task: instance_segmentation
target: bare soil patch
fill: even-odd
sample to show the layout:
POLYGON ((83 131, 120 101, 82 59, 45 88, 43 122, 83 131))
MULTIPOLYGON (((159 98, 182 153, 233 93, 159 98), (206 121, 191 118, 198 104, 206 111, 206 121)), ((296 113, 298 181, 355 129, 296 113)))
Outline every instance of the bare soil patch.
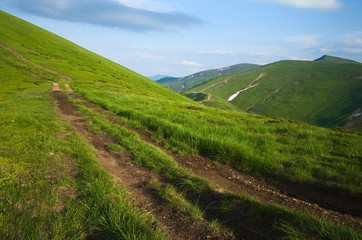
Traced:
MULTIPOLYGON (((157 220, 171 238, 176 239, 235 239, 231 233, 227 231, 221 232, 217 234, 213 233, 206 221, 196 221, 186 217, 180 212, 173 208, 169 207, 165 201, 159 197, 153 188, 149 186, 150 179, 162 179, 162 176, 152 172, 141 166, 132 163, 133 152, 127 151, 120 153, 109 153, 106 147, 117 142, 113 136, 96 134, 87 129, 90 123, 81 118, 74 105, 68 101, 66 94, 58 90, 57 83, 54 89, 52 93, 53 98, 57 101, 59 109, 58 115, 67 121, 95 147, 97 151, 97 156, 100 163, 105 170, 115 176, 115 181, 120 185, 126 188, 131 195, 134 206, 142 209, 152 214, 157 220)), ((84 103, 85 105, 95 107, 95 105, 88 103, 84 103)))
MULTIPOLYGON (((280 205, 303 212, 306 211, 321 216, 325 216, 339 223, 344 223, 357 229, 362 230, 362 220, 361 215, 362 211, 362 207, 358 199, 332 192, 326 192, 306 185, 302 185, 290 182, 286 180, 279 180, 277 184, 272 184, 249 175, 224 164, 216 163, 213 159, 201 156, 181 155, 170 151, 164 148, 160 141, 152 137, 151 131, 137 129, 116 121, 116 116, 112 115, 108 115, 109 120, 139 134, 142 139, 160 148, 171 156, 183 167, 191 171, 197 175, 207 179, 217 186, 215 190, 222 192, 226 190, 235 194, 245 194, 265 203, 270 203, 280 205)), ((90 102, 85 102, 84 105, 98 112, 103 112, 100 108, 90 102)))
POLYGON ((181 155, 164 148, 160 141, 152 137, 152 132, 145 130, 141 130, 116 121, 116 116, 107 114, 101 109, 93 103, 85 102, 82 104, 97 112, 105 114, 113 123, 116 123, 132 131, 137 132, 142 139, 160 148, 166 152, 184 168, 190 170, 195 174, 208 180, 217 186, 215 190, 220 192, 227 191, 237 194, 245 194, 265 203, 270 203, 280 205, 303 212, 309 212, 321 216, 327 217, 337 222, 352 226, 356 229, 362 230, 362 205, 359 199, 333 192, 329 192, 310 186, 290 182, 287 180, 280 179, 272 184, 252 176, 222 163, 217 163, 211 158, 200 156, 181 155))
MULTIPOLYGON (((322 216, 327 216, 335 221, 344 223, 357 229, 362 230, 362 207, 358 199, 353 198, 334 193, 328 193, 306 186, 284 181, 280 181, 277 188, 267 183, 236 170, 226 165, 213 163, 212 159, 200 156, 183 156, 167 151, 180 165, 196 174, 209 180, 216 186, 215 193, 221 193, 226 190, 236 194, 247 194, 263 202, 273 203, 302 211, 307 211, 322 216)), ((125 152, 120 155, 108 153, 106 149, 108 145, 116 142, 113 136, 105 135, 98 135, 88 130, 89 123, 84 120, 76 111, 74 104, 68 102, 67 95, 60 90, 59 86, 56 82, 53 86, 52 96, 57 102, 59 108, 58 112, 59 116, 67 121, 97 149, 98 158, 102 166, 116 177, 117 181, 130 192, 134 200, 134 204, 152 213, 164 227, 169 236, 175 239, 233 239, 234 237, 227 232, 217 235, 213 234, 206 223, 185 218, 182 214, 167 206, 155 193, 153 189, 148 186, 149 178, 161 179, 161 177, 140 166, 135 165, 131 162, 133 153, 125 152)), ((0 43, 0 47, 6 49, 22 61, 31 65, 42 69, 50 73, 58 75, 62 80, 71 81, 70 77, 31 62, 12 49, 0 43)), ((162 145, 153 139, 150 132, 138 130, 126 125, 128 129, 138 132, 143 139, 163 149, 162 145)), ((85 104, 99 112, 103 111, 91 103, 85 102, 85 104)), ((250 239, 258 239, 258 233, 250 232, 250 239)), ((79 98, 68 86, 67 90, 72 96, 79 98)), ((215 197, 207 200, 218 202, 217 194, 215 197)), ((113 120, 117 116, 108 116, 113 120)))
POLYGON ((63 74, 58 72, 44 67, 38 64, 32 62, 19 53, 13 49, 0 42, 0 47, 1 47, 13 54, 16 57, 23 62, 33 66, 34 67, 41 69, 52 74, 57 75, 60 79, 68 81, 73 81, 71 78, 63 74))

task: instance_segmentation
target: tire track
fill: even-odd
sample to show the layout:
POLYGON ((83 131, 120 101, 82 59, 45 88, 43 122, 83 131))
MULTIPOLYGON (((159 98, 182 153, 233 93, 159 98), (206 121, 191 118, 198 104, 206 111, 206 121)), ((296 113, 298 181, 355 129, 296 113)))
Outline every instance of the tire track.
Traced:
MULTIPOLYGON (((93 145, 96 150, 97 158, 103 168, 114 176, 116 182, 130 193, 134 207, 141 209, 155 217, 157 221, 155 224, 162 229, 170 238, 178 240, 184 240, 212 239, 217 240, 228 239, 232 240, 235 239, 231 232, 222 229, 219 233, 214 233, 212 228, 210 227, 210 223, 203 219, 194 220, 188 217, 183 213, 174 208, 170 207, 164 200, 159 197, 155 191, 149 184, 151 179, 156 179, 161 182, 162 176, 143 167, 132 163, 133 153, 128 150, 121 154, 112 154, 107 151, 107 147, 111 144, 117 143, 117 141, 113 136, 96 134, 88 129, 89 122, 83 119, 76 109, 75 104, 68 101, 68 96, 71 95, 78 97, 67 83, 65 87, 68 94, 64 93, 58 82, 53 82, 51 95, 57 103, 57 107, 56 112, 60 118, 68 122, 75 130, 79 134, 85 137, 89 143, 93 145)), ((56 75, 63 81, 73 81, 73 79, 61 73, 44 67, 30 61, 16 51, 5 45, 0 42, 0 46, 10 52, 21 61, 35 67, 56 75)))
MULTIPOLYGON (((342 207, 338 211, 338 204, 348 202, 351 208, 349 212, 353 212, 354 207, 358 207, 359 202, 352 202, 347 198, 340 198, 332 194, 330 195, 316 189, 309 189, 302 185, 289 183, 279 188, 271 185, 262 180, 256 178, 250 175, 237 170, 227 165, 219 163, 215 166, 212 159, 196 155, 180 155, 168 150, 157 140, 152 137, 152 132, 135 128, 115 120, 117 116, 105 112, 104 110, 93 104, 87 103, 86 107, 90 108, 106 117, 110 121, 138 134, 141 139, 159 148, 173 158, 181 166, 186 169, 191 171, 196 175, 208 180, 216 187, 215 191, 222 193, 228 191, 237 195, 241 194, 245 194, 253 197, 264 203, 271 203, 279 205, 302 212, 308 212, 323 217, 327 217, 336 222, 352 226, 356 229, 362 230, 362 218, 357 215, 345 213, 342 207), (310 191, 315 200, 308 201, 309 197, 303 195, 306 191, 310 191)), ((358 211, 354 213, 358 214, 358 211)))
POLYGON ((11 53, 20 60, 32 66, 50 73, 56 75, 62 80, 69 81, 73 81, 73 79, 68 76, 65 75, 53 70, 46 68, 27 59, 22 55, 13 49, 0 42, 0 47, 4 48, 6 50, 11 53))
MULTIPOLYGON (((107 151, 107 147, 112 144, 116 144, 117 140, 112 136, 105 134, 100 135, 93 132, 88 129, 89 123, 82 118, 80 114, 76 112, 76 108, 74 104, 68 101, 68 95, 61 91, 58 83, 53 83, 53 90, 52 95, 58 104, 57 114, 63 119, 67 121, 78 133, 86 138, 90 144, 92 144, 97 151, 97 158, 104 169, 113 175, 117 183, 128 191, 133 202, 134 207, 141 209, 153 215, 158 221, 157 225, 167 233, 172 239, 183 240, 212 239, 216 240, 220 239, 236 239, 231 233, 223 230, 218 234, 213 233, 207 221, 203 219, 194 220, 185 216, 185 214, 169 206, 164 200, 160 198, 155 190, 149 184, 151 179, 157 179, 158 182, 162 182, 163 177, 159 174, 151 171, 141 166, 132 163, 133 155, 132 151, 126 151, 121 154, 112 154, 107 151)), ((86 102, 85 105, 94 107, 98 111, 102 111, 93 104, 86 102)), ((71 96, 81 98, 74 94, 71 96)))
MULTIPOLYGON (((236 194, 248 194, 258 199, 263 202, 273 203, 301 211, 305 211, 322 216, 327 216, 337 222, 344 223, 360 230, 362 229, 362 219, 349 214, 345 214, 340 212, 327 209, 319 206, 315 203, 301 200, 300 198, 293 197, 276 188, 269 185, 249 175, 222 164, 214 167, 211 163, 213 160, 199 156, 182 156, 168 151, 168 154, 174 158, 180 165, 192 171, 197 175, 205 178, 220 188, 215 190, 222 192, 226 190, 236 194)), ((101 163, 104 168, 113 174, 117 176, 118 181, 123 184, 134 194, 145 194, 140 197, 135 199, 143 199, 144 202, 140 201, 138 206, 146 206, 149 201, 144 199, 149 199, 153 198, 147 195, 149 191, 145 186, 144 178, 148 179, 152 177, 159 178, 156 173, 151 173, 147 170, 141 167, 131 164, 132 153, 128 153, 120 159, 107 152, 105 147, 115 142, 111 136, 101 135, 96 135, 88 130, 88 123, 75 113, 75 106, 67 100, 67 95, 61 91, 58 83, 53 83, 53 96, 58 103, 60 116, 66 120, 73 126, 93 144, 98 151, 101 163), (128 166, 128 170, 124 170, 128 166)), ((195 236, 190 237, 190 229, 184 229, 191 224, 183 222, 179 224, 178 220, 179 216, 175 219, 175 213, 169 214, 170 218, 166 218, 160 213, 161 218, 158 218, 167 228, 170 232, 169 234, 176 239, 200 239, 195 236)), ((12 53, 20 60, 54 74, 58 75, 61 79, 66 80, 71 78, 60 73, 43 67, 37 64, 31 62, 15 51, 8 47, 0 43, 0 46, 12 53)), ((167 150, 153 139, 150 132, 136 129, 132 127, 119 123, 126 128, 138 133, 142 139, 158 147, 167 153, 167 150)), ((150 205, 149 211, 156 213, 157 207, 150 205)), ((205 234, 197 233, 208 239, 225 239, 223 238, 211 238, 203 232, 205 234)), ((96 111, 105 112, 93 104, 89 103, 96 111)), ((260 79, 263 75, 262 74, 250 84, 260 79)), ((73 92, 69 86, 66 87, 68 92, 73 92)), ((201 227, 205 232, 205 224, 201 227)), ((114 120, 114 115, 109 117, 114 120)), ((198 232, 194 228, 193 232, 198 232)))

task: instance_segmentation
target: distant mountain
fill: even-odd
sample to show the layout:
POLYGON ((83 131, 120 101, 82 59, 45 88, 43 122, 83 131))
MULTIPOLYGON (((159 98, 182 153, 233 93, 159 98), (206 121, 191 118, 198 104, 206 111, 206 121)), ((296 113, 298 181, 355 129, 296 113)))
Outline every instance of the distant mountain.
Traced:
POLYGON ((163 85, 178 92, 182 92, 216 77, 243 71, 259 68, 261 65, 251 64, 247 64, 243 63, 222 68, 203 71, 181 78, 176 78, 172 79, 168 78, 158 82, 163 85))
POLYGON ((157 82, 161 84, 171 83, 176 81, 182 78, 172 77, 165 77, 160 79, 157 81, 157 82))
POLYGON ((172 76, 164 75, 162 75, 158 74, 153 76, 147 77, 148 78, 154 81, 158 81, 163 78, 170 77, 172 76))
POLYGON ((241 110, 254 113, 274 115, 288 119, 302 121, 312 124, 325 127, 344 126, 355 111, 362 107, 362 64, 351 60, 329 56, 324 56, 315 61, 282 61, 266 65, 258 69, 224 76, 216 78, 189 90, 184 93, 187 95, 196 97, 198 92, 209 97, 201 101, 205 105, 224 108, 231 104, 241 110), (220 100, 224 100, 224 104, 220 104, 220 100))
POLYGON ((327 55, 323 55, 323 56, 319 58, 314 60, 315 61, 319 62, 332 63, 359 63, 359 62, 348 59, 338 57, 327 55))

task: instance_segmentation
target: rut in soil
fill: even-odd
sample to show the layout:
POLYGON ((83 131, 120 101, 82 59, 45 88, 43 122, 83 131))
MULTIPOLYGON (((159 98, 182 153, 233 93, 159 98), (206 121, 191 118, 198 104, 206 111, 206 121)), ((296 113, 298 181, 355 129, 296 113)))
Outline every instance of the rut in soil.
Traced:
MULTIPOLYGON (((59 109, 59 116, 67 121, 97 149, 99 160, 104 169, 113 174, 121 185, 127 188, 134 197, 135 201, 134 205, 153 213, 158 221, 163 225, 169 236, 175 239, 234 239, 235 237, 227 230, 221 231, 218 235, 214 234, 207 220, 195 221, 185 218, 183 214, 168 206, 149 185, 149 179, 156 179, 162 181, 163 177, 159 174, 132 163, 132 152, 126 152, 121 156, 110 153, 106 150, 107 146, 115 142, 114 137, 106 135, 98 135, 88 130, 87 123, 76 111, 75 105, 67 100, 68 95, 79 98, 69 86, 65 85, 68 94, 63 93, 58 83, 54 83, 53 97, 58 103, 59 109)), ((345 201, 353 204, 351 209, 340 208, 328 198, 322 198, 322 202, 317 199, 311 199, 303 195, 303 187, 297 189, 298 193, 291 191, 296 186, 283 186, 283 191, 262 181, 222 164, 212 165, 212 160, 201 156, 182 156, 167 150, 151 137, 151 133, 133 128, 117 121, 116 123, 138 133, 142 139, 158 147, 169 154, 183 167, 211 181, 216 187, 215 199, 210 199, 217 201, 217 191, 221 194, 227 191, 237 194, 249 194, 262 202, 273 203, 301 211, 305 211, 322 216, 327 216, 335 221, 345 223, 358 229, 362 229, 362 219, 354 213, 361 213, 360 209, 354 211, 353 207, 361 207, 359 203, 349 199, 336 199, 337 204, 345 201), (297 197, 292 197, 288 192, 293 194, 297 197), (324 208, 317 205, 328 206, 324 208)), ((12 53, 20 60, 35 67, 37 67, 56 75, 63 81, 73 81, 69 77, 31 62, 14 50, 0 43, 0 46, 12 53)), ((268 238, 252 230, 242 229, 247 234, 243 236, 252 239, 268 238)), ((93 104, 85 101, 86 106, 107 115, 113 122, 115 118, 93 104)))

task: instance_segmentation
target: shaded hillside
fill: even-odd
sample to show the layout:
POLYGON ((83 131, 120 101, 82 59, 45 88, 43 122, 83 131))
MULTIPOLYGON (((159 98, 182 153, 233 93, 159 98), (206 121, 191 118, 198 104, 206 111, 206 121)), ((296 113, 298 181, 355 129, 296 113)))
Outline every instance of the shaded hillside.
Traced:
POLYGON ((241 110, 266 115, 273 115, 293 120, 297 120, 320 126, 330 127, 337 126, 343 126, 354 111, 361 107, 362 97, 362 64, 354 63, 334 63, 337 58, 325 57, 325 61, 318 61, 314 62, 306 61, 283 61, 270 64, 256 70, 224 76, 210 81, 187 91, 190 92, 200 92, 207 93, 211 95, 210 101, 203 101, 205 105, 213 106, 213 96, 223 99, 226 103, 228 101, 241 110))
POLYGON ((159 81, 160 79, 167 78, 171 78, 173 77, 166 75, 162 75, 158 74, 156 75, 147 77, 150 79, 154 81, 159 81))
MULTIPOLYGON (((174 77, 166 77, 159 79, 157 82, 163 85, 173 84, 174 82, 176 85, 177 80, 181 79, 180 78, 174 77)), ((169 88, 173 89, 170 87, 169 87, 169 88)))
POLYGON ((327 55, 323 55, 323 56, 319 58, 314 60, 314 61, 318 62, 333 63, 349 63, 360 64, 359 62, 348 59, 338 57, 327 55))
POLYGON ((160 79, 159 83, 177 92, 182 92, 187 90, 193 87, 203 83, 211 79, 216 77, 243 71, 254 69, 260 67, 260 65, 252 64, 238 64, 236 65, 230 66, 222 68, 203 71, 185 77, 179 78, 172 78, 160 79))
POLYGON ((0 12, 0 115, 0 236, 5 239, 222 239, 292 239, 296 236, 307 239, 325 239, 325 235, 337 239, 360 240, 362 186, 361 163, 362 137, 360 133, 338 129, 325 129, 298 122, 288 121, 274 117, 208 108, 100 56, 90 52, 62 38, 3 12, 0 12))

